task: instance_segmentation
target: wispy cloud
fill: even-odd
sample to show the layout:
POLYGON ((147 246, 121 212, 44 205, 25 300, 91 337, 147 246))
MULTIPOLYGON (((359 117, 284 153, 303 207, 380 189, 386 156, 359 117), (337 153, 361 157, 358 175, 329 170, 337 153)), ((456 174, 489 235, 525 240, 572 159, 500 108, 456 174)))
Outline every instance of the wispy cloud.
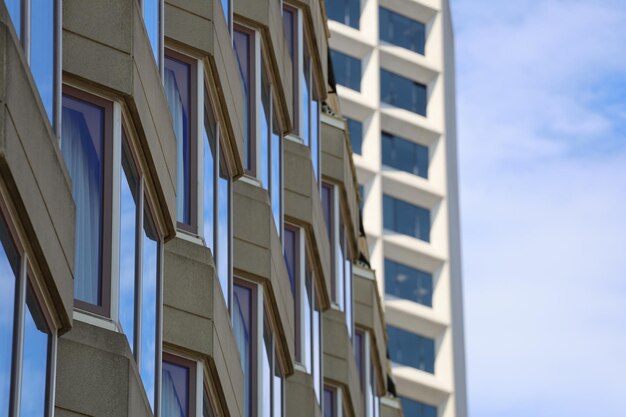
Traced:
POLYGON ((626 5, 623 1, 601 0, 452 0, 456 32, 461 180, 470 406, 473 417, 504 416, 625 416, 626 405, 623 377, 626 373, 626 119, 626 5))

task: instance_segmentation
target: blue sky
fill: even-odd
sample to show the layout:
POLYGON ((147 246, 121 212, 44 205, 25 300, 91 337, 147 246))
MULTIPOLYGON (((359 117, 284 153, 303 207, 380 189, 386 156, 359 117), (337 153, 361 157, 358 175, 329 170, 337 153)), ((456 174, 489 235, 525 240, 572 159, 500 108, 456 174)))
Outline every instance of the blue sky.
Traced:
POLYGON ((581 416, 626 417, 626 2, 619 0, 451 0, 456 36, 461 197, 469 405, 471 417, 573 417, 581 416))

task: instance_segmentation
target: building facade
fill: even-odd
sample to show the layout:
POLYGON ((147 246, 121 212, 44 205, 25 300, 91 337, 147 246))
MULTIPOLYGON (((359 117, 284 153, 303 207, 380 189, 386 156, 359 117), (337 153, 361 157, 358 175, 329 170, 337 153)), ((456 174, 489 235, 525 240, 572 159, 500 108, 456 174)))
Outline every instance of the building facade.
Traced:
POLYGON ((374 271, 370 268, 360 212, 357 171, 329 65, 327 8, 320 0, 6 0, 0 3, 0 406, 0 417, 78 416, 237 417, 402 417, 387 357, 387 329, 374 271))
POLYGON ((338 95, 349 130, 362 200, 364 227, 371 255, 370 262, 377 275, 379 290, 383 297, 393 374, 406 416, 467 417, 459 228, 459 202, 457 176, 454 45, 449 2, 445 0, 325 0, 331 33, 330 46, 338 95))

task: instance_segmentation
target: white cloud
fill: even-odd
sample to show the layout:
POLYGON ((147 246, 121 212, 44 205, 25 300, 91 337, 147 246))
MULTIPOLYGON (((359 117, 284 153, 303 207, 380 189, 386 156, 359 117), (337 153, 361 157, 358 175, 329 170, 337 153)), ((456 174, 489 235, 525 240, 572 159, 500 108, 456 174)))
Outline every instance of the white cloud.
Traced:
POLYGON ((474 416, 624 416, 626 408, 623 379, 626 371, 626 86, 626 5, 622 1, 582 0, 574 1, 552 0, 452 0, 456 33, 462 208, 470 410, 474 416))

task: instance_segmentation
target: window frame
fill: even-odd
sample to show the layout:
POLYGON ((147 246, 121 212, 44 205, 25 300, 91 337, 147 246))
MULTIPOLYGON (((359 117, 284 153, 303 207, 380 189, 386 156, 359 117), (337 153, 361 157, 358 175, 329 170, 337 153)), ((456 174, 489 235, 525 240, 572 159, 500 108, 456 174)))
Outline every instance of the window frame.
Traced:
POLYGON ((177 366, 186 368, 188 372, 188 387, 187 399, 189 406, 188 415, 184 417, 196 417, 197 415, 198 402, 197 397, 198 369, 198 364, 196 361, 185 358, 182 357, 164 350, 162 356, 162 362, 166 362, 177 366))

